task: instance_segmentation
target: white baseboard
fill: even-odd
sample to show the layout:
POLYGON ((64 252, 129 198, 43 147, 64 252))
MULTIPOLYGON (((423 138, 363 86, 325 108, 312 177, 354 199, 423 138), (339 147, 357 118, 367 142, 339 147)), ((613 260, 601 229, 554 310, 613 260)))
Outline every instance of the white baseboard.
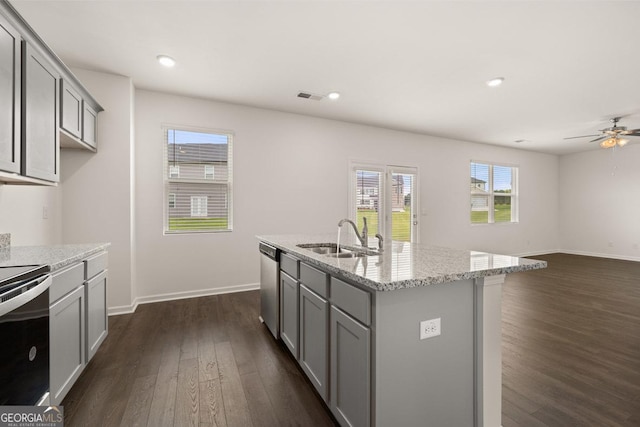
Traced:
POLYGON ((206 296, 223 294, 256 290, 260 290, 260 283, 249 284, 214 288, 192 291, 178 292, 139 297, 138 296, 130 306, 118 306, 108 308, 109 316, 134 313, 139 304, 143 304, 167 301, 192 298, 206 296))
POLYGON ((589 256, 593 257, 613 259, 629 261, 640 261, 640 257, 612 254, 604 254, 584 251, 568 250, 558 250, 557 252, 568 254, 576 255, 589 256))
POLYGON ((563 252, 562 251, 558 249, 554 249, 552 250, 545 250, 539 251, 525 252, 516 254, 512 254, 512 256, 519 257, 534 257, 536 256, 550 254, 554 253, 563 252))

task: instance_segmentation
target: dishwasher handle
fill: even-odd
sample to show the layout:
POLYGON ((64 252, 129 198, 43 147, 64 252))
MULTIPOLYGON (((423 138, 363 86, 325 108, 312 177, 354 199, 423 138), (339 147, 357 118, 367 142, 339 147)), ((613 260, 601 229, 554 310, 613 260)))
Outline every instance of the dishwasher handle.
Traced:
POLYGON ((260 242, 259 247, 259 249, 260 253, 265 255, 271 259, 277 261, 279 261, 279 249, 276 248, 272 246, 262 242, 260 242))

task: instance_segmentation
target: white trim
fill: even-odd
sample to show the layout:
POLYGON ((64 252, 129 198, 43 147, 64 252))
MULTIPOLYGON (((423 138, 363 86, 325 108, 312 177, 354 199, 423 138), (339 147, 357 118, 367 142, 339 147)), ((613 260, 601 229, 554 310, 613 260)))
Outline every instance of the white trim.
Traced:
POLYGON ((624 255, 612 254, 606 254, 583 251, 560 249, 554 253, 561 253, 573 255, 578 255, 595 257, 621 260, 630 261, 640 261, 640 257, 628 256, 624 255))
POLYGON ((190 291, 179 292, 137 297, 131 305, 127 306, 120 306, 110 307, 108 310, 108 316, 134 313, 138 305, 158 302, 169 301, 192 298, 215 295, 258 290, 260 289, 260 283, 254 283, 250 284, 238 285, 190 291))

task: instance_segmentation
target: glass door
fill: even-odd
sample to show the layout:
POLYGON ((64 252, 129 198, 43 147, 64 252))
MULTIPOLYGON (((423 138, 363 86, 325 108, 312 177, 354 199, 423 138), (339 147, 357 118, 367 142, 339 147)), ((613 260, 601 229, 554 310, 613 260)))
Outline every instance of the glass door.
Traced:
POLYGON ((393 241, 417 242, 418 236, 418 218, 417 201, 418 196, 417 189, 417 170, 414 168, 398 167, 389 167, 389 182, 388 186, 390 219, 390 234, 393 241))

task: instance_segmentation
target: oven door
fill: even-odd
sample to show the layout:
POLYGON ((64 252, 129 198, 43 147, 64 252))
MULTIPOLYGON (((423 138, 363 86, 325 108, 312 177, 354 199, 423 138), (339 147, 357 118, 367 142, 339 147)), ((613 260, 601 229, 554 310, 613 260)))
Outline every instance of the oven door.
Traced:
POLYGON ((20 286, 24 289, 16 295, 0 303, 0 342, 2 346, 0 353, 0 405, 35 405, 42 401, 47 395, 49 390, 49 288, 51 281, 51 276, 47 275, 29 281, 20 286))

